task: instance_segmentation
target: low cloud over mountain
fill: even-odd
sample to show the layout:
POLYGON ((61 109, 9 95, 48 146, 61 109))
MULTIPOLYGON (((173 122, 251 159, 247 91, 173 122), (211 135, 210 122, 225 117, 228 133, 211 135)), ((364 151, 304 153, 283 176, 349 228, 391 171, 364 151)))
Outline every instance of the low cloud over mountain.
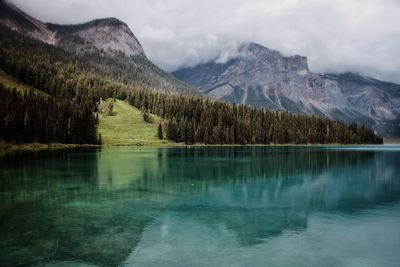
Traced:
POLYGON ((43 21, 58 23, 77 23, 101 17, 116 17, 126 22, 139 38, 149 58, 162 67, 170 71, 182 66, 190 66, 216 58, 224 59, 221 53, 244 42, 255 41, 281 52, 285 55, 299 54, 308 56, 310 70, 314 72, 342 72, 349 71, 362 73, 372 77, 394 82, 400 82, 400 61, 395 59, 400 58, 400 28, 397 15, 400 14, 400 2, 396 0, 357 0, 353 1, 277 0, 266 1, 262 0, 243 1, 235 0, 208 0, 196 1, 174 0, 157 0, 153 1, 141 0, 130 1, 115 0, 111 6, 109 0, 62 0, 58 1, 42 0, 10 0, 15 4, 43 21))

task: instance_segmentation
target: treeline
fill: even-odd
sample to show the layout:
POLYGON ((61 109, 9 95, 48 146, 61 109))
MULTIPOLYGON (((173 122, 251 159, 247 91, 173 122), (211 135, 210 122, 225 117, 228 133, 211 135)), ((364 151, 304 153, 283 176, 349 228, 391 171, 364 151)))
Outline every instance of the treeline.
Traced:
POLYGON ((368 128, 354 124, 349 125, 341 122, 334 122, 325 118, 297 115, 284 112, 257 109, 245 106, 229 104, 200 97, 157 92, 139 82, 135 83, 124 75, 110 72, 110 62, 105 67, 100 60, 94 63, 93 55, 86 56, 73 54, 56 47, 40 43, 0 27, 0 69, 16 79, 49 94, 48 98, 30 92, 19 96, 17 92, 2 92, 2 107, 1 120, 0 137, 7 141, 28 142, 99 143, 96 131, 97 122, 95 114, 97 110, 96 104, 102 99, 112 97, 128 100, 130 104, 142 110, 146 116, 149 112, 163 117, 163 122, 158 131, 159 136, 175 142, 215 144, 274 144, 296 143, 300 144, 333 143, 382 143, 382 138, 377 136, 368 128), (26 117, 30 124, 26 123, 26 117))
POLYGON ((237 105, 201 98, 185 96, 172 96, 144 90, 132 92, 128 97, 129 103, 138 108, 161 116, 164 120, 164 124, 159 127, 159 137, 164 136, 168 139, 175 142, 183 142, 189 144, 199 143, 212 144, 304 144, 324 144, 328 143, 352 144, 383 143, 382 138, 375 135, 373 131, 366 127, 355 124, 348 124, 341 122, 336 122, 322 117, 298 115, 285 112, 280 112, 263 109, 257 109, 243 105, 237 105))
POLYGON ((94 107, 89 101, 83 102, 71 102, 67 100, 57 99, 42 94, 36 93, 31 90, 27 91, 23 94, 12 88, 6 88, 0 81, 0 138, 9 143, 30 143, 34 142, 45 143, 61 143, 84 144, 97 144, 99 140, 96 133, 97 118, 94 115, 94 107))

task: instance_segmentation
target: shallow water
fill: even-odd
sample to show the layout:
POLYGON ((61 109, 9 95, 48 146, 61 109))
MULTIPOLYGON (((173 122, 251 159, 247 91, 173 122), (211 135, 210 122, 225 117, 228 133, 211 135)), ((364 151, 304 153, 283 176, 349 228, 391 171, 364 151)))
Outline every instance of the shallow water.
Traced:
POLYGON ((31 266, 338 266, 398 266, 400 259, 400 146, 363 146, 359 147, 210 147, 188 148, 131 148, 81 149, 54 151, 22 152, 0 155, 0 266, 26 265, 31 266))

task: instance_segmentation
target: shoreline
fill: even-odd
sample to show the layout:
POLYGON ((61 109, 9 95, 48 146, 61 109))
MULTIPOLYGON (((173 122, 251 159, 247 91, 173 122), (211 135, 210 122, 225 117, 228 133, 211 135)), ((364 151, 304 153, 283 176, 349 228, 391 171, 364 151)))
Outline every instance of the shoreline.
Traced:
POLYGON ((1 152, 24 151, 36 151, 41 150, 62 149, 66 149, 82 147, 101 147, 101 145, 79 144, 70 144, 52 143, 48 144, 38 143, 14 144, 6 143, 0 144, 0 150, 1 152))
POLYGON ((333 146, 360 146, 381 145, 379 146, 388 145, 400 145, 400 142, 385 142, 382 144, 289 144, 249 144, 245 145, 235 144, 194 144, 190 145, 182 143, 151 144, 129 145, 104 145, 82 144, 67 144, 55 143, 47 144, 39 143, 15 144, 11 144, 7 143, 0 144, 0 152, 27 151, 52 150, 80 148, 116 148, 121 147, 144 148, 164 148, 185 147, 189 148, 196 147, 251 147, 249 146, 258 147, 310 147, 333 146))

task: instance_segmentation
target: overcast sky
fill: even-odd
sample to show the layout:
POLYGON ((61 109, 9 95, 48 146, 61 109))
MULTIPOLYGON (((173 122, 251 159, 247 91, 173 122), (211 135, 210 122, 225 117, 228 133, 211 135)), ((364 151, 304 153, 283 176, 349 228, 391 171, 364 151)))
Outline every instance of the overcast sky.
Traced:
POLYGON ((16 5, 32 15, 46 22, 61 23, 78 23, 101 17, 116 17, 127 23, 141 42, 148 57, 161 67, 170 71, 182 65, 191 65, 217 57, 223 51, 243 42, 257 42, 267 47, 281 51, 285 55, 300 54, 308 57, 310 69, 315 72, 335 72, 354 71, 382 79, 400 83, 400 0, 218 0, 10 0, 16 5))

